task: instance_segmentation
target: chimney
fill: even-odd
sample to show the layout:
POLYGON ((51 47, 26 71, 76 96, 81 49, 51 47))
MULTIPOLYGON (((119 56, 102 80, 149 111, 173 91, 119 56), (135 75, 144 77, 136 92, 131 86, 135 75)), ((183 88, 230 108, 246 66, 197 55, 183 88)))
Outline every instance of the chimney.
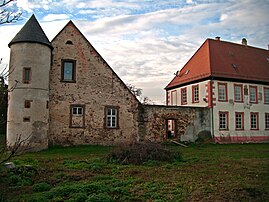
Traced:
POLYGON ((246 38, 242 38, 242 45, 248 46, 247 45, 247 39, 246 38))
POLYGON ((215 40, 220 41, 220 38, 222 37, 217 36, 216 35, 215 40))

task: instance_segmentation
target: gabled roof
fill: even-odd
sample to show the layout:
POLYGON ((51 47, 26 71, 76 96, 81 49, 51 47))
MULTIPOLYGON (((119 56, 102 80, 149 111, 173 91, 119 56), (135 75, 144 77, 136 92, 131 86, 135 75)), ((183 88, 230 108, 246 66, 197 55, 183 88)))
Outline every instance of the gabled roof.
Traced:
POLYGON ((267 50, 254 47, 217 40, 211 39, 207 39, 191 58, 180 71, 166 87, 165 89, 171 89, 180 86, 186 85, 193 82, 210 78, 213 78, 229 80, 236 80, 252 82, 258 82, 269 83, 269 51, 267 50))
POLYGON ((112 68, 106 61, 98 52, 92 45, 89 41, 84 35, 72 21, 71 19, 62 29, 52 40, 51 42, 52 44, 54 40, 56 40, 65 29, 70 26, 74 27, 80 34, 88 44, 94 51, 103 62, 112 72, 119 80, 122 84, 134 98, 139 104, 141 104, 139 100, 137 98, 131 91, 127 86, 116 73, 112 68))
POLYGON ((32 43, 38 43, 46 45, 52 49, 52 45, 51 44, 40 25, 34 15, 33 14, 30 18, 22 28, 12 40, 8 45, 10 47, 12 44, 25 42, 32 43))

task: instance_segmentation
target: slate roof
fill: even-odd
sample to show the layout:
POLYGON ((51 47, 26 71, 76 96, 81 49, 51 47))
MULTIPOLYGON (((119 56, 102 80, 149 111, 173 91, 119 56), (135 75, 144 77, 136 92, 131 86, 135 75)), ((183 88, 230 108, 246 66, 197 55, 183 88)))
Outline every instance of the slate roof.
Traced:
POLYGON ((22 28, 12 40, 8 45, 10 47, 12 44, 24 42, 34 43, 38 43, 46 45, 52 49, 52 46, 46 35, 38 22, 34 15, 33 14, 30 18, 22 28))
POLYGON ((204 80, 211 78, 220 79, 229 81, 230 80, 244 81, 251 82, 264 83, 269 84, 269 51, 267 50, 249 46, 218 40, 211 39, 207 39, 180 71, 173 79, 164 89, 171 89, 192 83, 204 80))

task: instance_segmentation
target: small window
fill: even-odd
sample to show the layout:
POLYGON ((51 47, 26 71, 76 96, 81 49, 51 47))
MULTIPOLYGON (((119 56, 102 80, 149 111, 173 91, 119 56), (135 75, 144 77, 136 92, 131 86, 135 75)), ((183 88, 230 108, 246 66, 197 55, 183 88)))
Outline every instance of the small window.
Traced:
POLYGON ((84 128, 85 126, 85 105, 77 104, 75 104, 70 106, 70 127, 73 128, 84 128))
POLYGON ((199 86, 197 85, 193 86, 192 87, 192 102, 195 103, 199 102, 199 86))
POLYGON ((73 42, 70 40, 69 40, 65 42, 67 43, 65 44, 72 45, 73 45, 73 42))
POLYGON ((32 100, 25 100, 24 107, 27 108, 31 108, 31 104, 32 100))
POLYGON ((265 129, 268 130, 269 130, 269 113, 265 113, 265 129))
POLYGON ((244 113, 242 112, 236 112, 235 115, 235 129, 238 130, 243 130, 244 128, 244 113))
POLYGON ((265 104, 269 104, 269 88, 265 87, 264 88, 264 102, 265 104))
POLYGON ((250 103, 257 103, 257 86, 249 86, 249 99, 250 103))
POLYGON ((234 87, 234 101, 237 102, 243 102, 243 86, 241 85, 235 84, 234 87))
POLYGON ((106 107, 105 110, 105 127, 108 128, 119 128, 118 123, 118 107, 106 107))
POLYGON ((181 91, 181 105, 183 105, 187 104, 187 88, 182 88, 181 91))
POLYGON ((250 117, 251 124, 250 122, 251 126, 251 130, 258 130, 259 129, 258 124, 259 126, 258 121, 258 113, 257 112, 253 113, 255 112, 251 112, 250 117))
POLYGON ((228 130, 228 112, 219 112, 219 130, 228 130))
POLYGON ((218 83, 218 100, 221 101, 227 101, 228 97, 227 99, 227 84, 225 83, 218 83))
POLYGON ((61 81, 66 82, 75 82, 76 68, 76 61, 74 60, 62 60, 62 68, 61 81))
POLYGON ((30 84, 31 82, 31 68, 29 67, 24 67, 23 70, 23 83, 26 84, 30 84))
POLYGON ((72 115, 78 116, 82 116, 83 114, 83 107, 78 107, 74 106, 73 108, 72 106, 72 115))
POLYGON ((30 117, 23 117, 23 122, 30 122, 30 117))

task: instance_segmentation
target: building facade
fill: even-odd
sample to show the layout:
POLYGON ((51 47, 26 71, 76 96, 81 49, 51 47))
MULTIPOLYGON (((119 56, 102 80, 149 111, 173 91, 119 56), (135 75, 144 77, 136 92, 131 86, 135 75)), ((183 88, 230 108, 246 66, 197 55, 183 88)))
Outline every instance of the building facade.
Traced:
MULTIPOLYGON (((167 94, 167 105, 182 106, 207 107, 211 109, 211 133, 215 142, 226 143, 259 142, 269 142, 269 51, 262 49, 249 46, 244 38, 242 44, 238 44, 222 41, 218 38, 214 39, 207 39, 182 69, 176 73, 176 75, 166 88, 167 94)), ((171 122, 169 126, 172 130, 173 125, 171 122)))
POLYGON ((210 114, 208 108, 153 106, 141 104, 133 94, 75 25, 71 20, 56 36, 50 43, 34 15, 33 15, 9 44, 10 50, 8 110, 7 131, 7 145, 12 146, 19 140, 24 142, 29 150, 35 151, 45 149, 52 145, 61 145, 65 146, 72 145, 94 144, 107 145, 128 144, 138 141, 150 140, 156 142, 161 142, 170 137, 167 123, 172 120, 176 127, 174 138, 178 140, 183 135, 193 142, 198 133, 211 129, 208 121, 210 114))

